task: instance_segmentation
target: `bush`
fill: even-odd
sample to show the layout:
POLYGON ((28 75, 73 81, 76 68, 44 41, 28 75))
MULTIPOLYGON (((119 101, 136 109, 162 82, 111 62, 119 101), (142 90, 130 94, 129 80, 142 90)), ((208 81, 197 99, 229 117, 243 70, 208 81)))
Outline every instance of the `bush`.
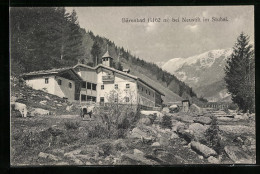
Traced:
POLYGON ((238 109, 238 105, 233 103, 231 103, 228 107, 228 109, 233 110, 237 110, 238 109))
POLYGON ((153 114, 151 114, 148 116, 151 121, 151 123, 152 125, 157 117, 157 114, 155 113, 153 114))
POLYGON ((139 118, 140 117, 140 113, 138 111, 134 113, 134 109, 129 105, 120 105, 111 103, 110 102, 109 107, 101 107, 97 112, 95 115, 96 119, 96 121, 91 125, 87 129, 89 137, 94 138, 125 138, 126 135, 128 131, 136 122, 139 118))
POLYGON ((141 115, 141 111, 140 106, 138 106, 136 112, 137 113, 131 112, 130 115, 131 119, 133 116, 133 123, 135 123, 140 119, 141 115))
POLYGON ((61 135, 59 141, 55 138, 54 141, 54 143, 66 144, 70 144, 70 145, 74 143, 80 139, 78 135, 78 134, 73 131, 67 131, 67 132, 61 135))
POLYGON ((89 127, 87 129, 88 133, 88 137, 93 138, 104 138, 109 137, 109 130, 108 132, 107 128, 103 127, 105 126, 101 124, 96 123, 98 124, 93 124, 89 127))
POLYGON ((219 131, 220 133, 219 126, 217 124, 217 119, 213 116, 211 116, 212 121, 210 126, 207 130, 206 129, 205 136, 207 140, 207 145, 212 148, 219 154, 223 151, 223 148, 220 141, 219 131))
POLYGON ((121 138, 125 138, 126 136, 127 129, 118 129, 117 132, 117 136, 116 137, 117 139, 121 138))
POLYGON ((77 122, 67 121, 65 122, 64 123, 65 127, 67 130, 74 129, 74 130, 79 128, 80 126, 80 122, 76 121, 77 122))
POLYGON ((171 129, 172 129, 172 124, 171 117, 166 115, 164 115, 161 122, 160 123, 160 127, 166 129, 166 128, 171 129))
POLYGON ((120 129, 128 129, 130 126, 130 121, 126 118, 124 118, 122 122, 123 123, 119 123, 117 128, 120 129))
POLYGON ((47 146, 48 142, 48 140, 51 136, 50 134, 47 136, 43 137, 43 134, 40 132, 27 132, 29 133, 22 134, 21 138, 19 139, 20 141, 23 145, 25 149, 28 148, 34 148, 39 149, 44 146, 47 146))

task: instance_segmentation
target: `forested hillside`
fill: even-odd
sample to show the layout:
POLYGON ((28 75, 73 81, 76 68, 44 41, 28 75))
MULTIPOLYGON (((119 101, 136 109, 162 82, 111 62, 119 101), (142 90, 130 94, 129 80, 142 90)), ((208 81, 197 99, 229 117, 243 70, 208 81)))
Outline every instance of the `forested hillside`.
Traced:
POLYGON ((179 80, 173 75, 161 69, 155 64, 147 62, 133 55, 122 47, 117 47, 114 42, 111 41, 106 38, 95 35, 91 32, 81 28, 77 20, 77 15, 75 11, 71 13, 66 12, 64 7, 55 8, 53 7, 27 7, 25 8, 10 8, 10 34, 11 70, 12 74, 20 74, 20 73, 46 69, 63 67, 68 66, 72 66, 79 62, 92 66, 94 66, 101 62, 100 58, 105 52, 108 46, 109 53, 114 59, 113 67, 120 70, 123 68, 130 68, 132 73, 136 75, 138 74, 152 80, 161 88, 169 90, 183 98, 192 98, 198 102, 196 95, 189 86, 179 80))

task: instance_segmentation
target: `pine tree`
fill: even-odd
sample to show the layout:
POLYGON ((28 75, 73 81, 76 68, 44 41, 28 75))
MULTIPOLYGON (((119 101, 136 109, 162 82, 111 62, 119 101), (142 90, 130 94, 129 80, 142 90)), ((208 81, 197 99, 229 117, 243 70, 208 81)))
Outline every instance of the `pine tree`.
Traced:
POLYGON ((101 49, 98 43, 98 42, 95 41, 93 45, 91 50, 91 54, 93 59, 93 64, 96 65, 99 63, 98 58, 99 58, 101 53, 101 49))
POLYGON ((66 33, 68 37, 66 41, 64 53, 64 60, 65 58, 68 62, 68 65, 74 64, 80 60, 84 58, 84 52, 82 42, 84 40, 82 40, 84 32, 80 27, 77 20, 77 15, 75 10, 74 9, 70 15, 69 14, 68 21, 68 26, 67 24, 68 29, 68 33, 66 33))
POLYGON ((233 48, 233 52, 229 58, 226 65, 225 70, 225 80, 228 90, 232 97, 232 101, 238 105, 240 109, 245 113, 248 109, 250 112, 254 112, 255 106, 255 90, 254 92, 255 82, 254 76, 255 72, 254 57, 254 52, 252 49, 252 45, 249 44, 249 37, 242 32, 237 39, 235 46, 233 48))

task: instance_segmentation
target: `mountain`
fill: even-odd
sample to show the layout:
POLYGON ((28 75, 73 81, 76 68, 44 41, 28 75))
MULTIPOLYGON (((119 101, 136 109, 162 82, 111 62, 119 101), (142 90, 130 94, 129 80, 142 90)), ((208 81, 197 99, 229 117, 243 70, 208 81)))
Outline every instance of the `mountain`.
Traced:
POLYGON ((164 61, 160 61, 162 62, 155 62, 156 65, 161 68, 166 62, 164 61))
POLYGON ((213 50, 197 55, 186 58, 174 58, 170 60, 163 65, 162 64, 162 69, 167 71, 172 74, 173 74, 180 80, 184 82, 194 89, 197 95, 205 98, 210 101, 220 101, 223 99, 230 101, 228 95, 225 85, 224 78, 225 73, 224 72, 224 66, 225 68, 227 58, 231 55, 233 49, 219 49, 217 50, 213 50))

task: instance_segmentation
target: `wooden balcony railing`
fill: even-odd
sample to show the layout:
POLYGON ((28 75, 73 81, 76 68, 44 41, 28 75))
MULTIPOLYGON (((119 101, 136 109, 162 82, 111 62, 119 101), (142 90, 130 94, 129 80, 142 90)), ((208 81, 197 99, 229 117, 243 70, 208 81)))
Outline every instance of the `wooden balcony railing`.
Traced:
POLYGON ((102 81, 105 82, 111 82, 115 80, 115 77, 110 75, 106 75, 108 76, 102 76, 102 81))

